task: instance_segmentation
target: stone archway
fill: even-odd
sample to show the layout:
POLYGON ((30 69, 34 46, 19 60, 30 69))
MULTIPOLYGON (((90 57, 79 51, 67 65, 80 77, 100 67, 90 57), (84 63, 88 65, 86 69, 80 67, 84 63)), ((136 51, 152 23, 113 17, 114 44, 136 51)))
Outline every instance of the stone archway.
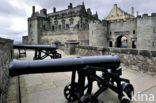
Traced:
POLYGON ((127 48, 128 46, 127 37, 122 35, 118 37, 117 36, 116 43, 116 47, 121 48, 127 48))

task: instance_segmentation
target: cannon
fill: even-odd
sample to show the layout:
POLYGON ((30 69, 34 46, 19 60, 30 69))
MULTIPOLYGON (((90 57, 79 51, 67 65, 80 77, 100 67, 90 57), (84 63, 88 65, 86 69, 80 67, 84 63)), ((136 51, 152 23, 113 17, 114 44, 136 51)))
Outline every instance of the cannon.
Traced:
POLYGON ((97 97, 104 91, 108 88, 112 89, 112 90, 118 94, 118 97, 121 102, 122 103, 129 103, 131 99, 134 92, 133 86, 132 85, 128 79, 125 79, 120 77, 122 73, 122 69, 120 66, 120 60, 118 56, 114 55, 109 55, 107 56, 87 56, 72 58, 65 58, 46 60, 25 61, 14 60, 10 63, 9 74, 11 77, 16 76, 24 74, 44 73, 63 72, 72 72, 71 81, 65 86, 64 91, 64 95, 66 99, 70 102, 72 102, 76 100, 80 103, 98 103, 98 101, 97 97), (92 93, 93 81, 96 81, 99 88, 95 93, 92 93), (97 74, 97 71, 101 72, 101 76, 97 74), (76 77, 77 75, 78 79, 77 81, 76 77))
POLYGON ((61 58, 61 54, 57 53, 56 49, 58 48, 54 45, 24 45, 18 44, 20 45, 16 44, 16 46, 14 43, 13 47, 14 49, 18 49, 19 51, 19 58, 21 54, 25 54, 26 57, 26 49, 35 50, 34 59, 33 57, 34 60, 43 59, 49 56, 53 59, 60 58, 61 58), (25 52, 20 52, 21 49, 25 50, 25 52))

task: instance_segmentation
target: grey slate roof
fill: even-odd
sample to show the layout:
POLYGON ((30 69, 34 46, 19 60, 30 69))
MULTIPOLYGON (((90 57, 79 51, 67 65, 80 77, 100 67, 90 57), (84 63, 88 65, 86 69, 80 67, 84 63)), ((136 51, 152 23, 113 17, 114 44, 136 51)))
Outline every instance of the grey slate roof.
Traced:
POLYGON ((38 12, 36 12, 35 15, 39 17, 45 17, 46 19, 47 16, 38 12))
POLYGON ((62 11, 56 11, 56 13, 49 13, 48 16, 52 16, 64 14, 68 14, 70 12, 77 12, 81 10, 82 6, 83 5, 79 5, 70 9, 60 10, 62 11))

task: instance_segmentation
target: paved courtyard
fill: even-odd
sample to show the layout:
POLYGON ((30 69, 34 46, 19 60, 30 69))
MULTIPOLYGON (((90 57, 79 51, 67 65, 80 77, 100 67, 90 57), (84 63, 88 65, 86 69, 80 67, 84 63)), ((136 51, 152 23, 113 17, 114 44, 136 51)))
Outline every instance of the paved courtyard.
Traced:
MULTIPOLYGON (((20 76, 20 84, 22 100, 22 103, 68 103, 66 99, 64 98, 63 91, 65 86, 69 81, 70 83, 71 76, 71 72, 66 72, 62 73, 57 73, 37 74, 32 74, 24 75, 20 76)), ((123 70, 123 74, 122 77, 129 79, 133 85, 135 90, 135 94, 138 93, 138 95, 145 94, 148 96, 151 94, 153 95, 156 96, 156 78, 155 76, 151 76, 145 73, 129 69, 122 66, 123 70)), ((109 89, 108 89, 102 93, 99 97, 99 103, 120 103, 117 97, 117 94, 112 91, 109 89)), ((33 51, 27 51, 27 57, 24 57, 20 59, 22 60, 32 60, 34 53, 33 51)), ((151 102, 149 102, 145 101, 147 99, 145 98, 144 98, 144 102, 142 101, 134 101, 131 103, 156 103, 156 97, 155 97, 155 101, 151 102)), ((63 58, 71 57, 75 57, 78 55, 69 55, 71 56, 65 55, 62 51, 58 51, 63 55, 63 58)), ((94 87, 94 91, 98 89, 95 82, 94 87)))

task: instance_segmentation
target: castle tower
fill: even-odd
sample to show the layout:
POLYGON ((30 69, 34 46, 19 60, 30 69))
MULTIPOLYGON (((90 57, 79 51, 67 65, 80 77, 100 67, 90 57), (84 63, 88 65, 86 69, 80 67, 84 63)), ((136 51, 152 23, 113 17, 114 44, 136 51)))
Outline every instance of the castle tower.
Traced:
POLYGON ((94 21, 96 22, 91 22, 89 25, 89 46, 97 46, 108 47, 107 42, 107 25, 104 26, 103 24, 98 21, 94 21))
POLYGON ((156 35, 155 37, 156 33, 156 13, 154 13, 150 16, 147 15, 149 14, 143 14, 142 17, 137 17, 137 48, 141 50, 156 50, 156 35))
POLYGON ((35 6, 33 6, 32 9, 32 15, 29 19, 28 17, 28 44, 38 44, 38 34, 37 36, 38 32, 38 22, 35 11, 35 6))

